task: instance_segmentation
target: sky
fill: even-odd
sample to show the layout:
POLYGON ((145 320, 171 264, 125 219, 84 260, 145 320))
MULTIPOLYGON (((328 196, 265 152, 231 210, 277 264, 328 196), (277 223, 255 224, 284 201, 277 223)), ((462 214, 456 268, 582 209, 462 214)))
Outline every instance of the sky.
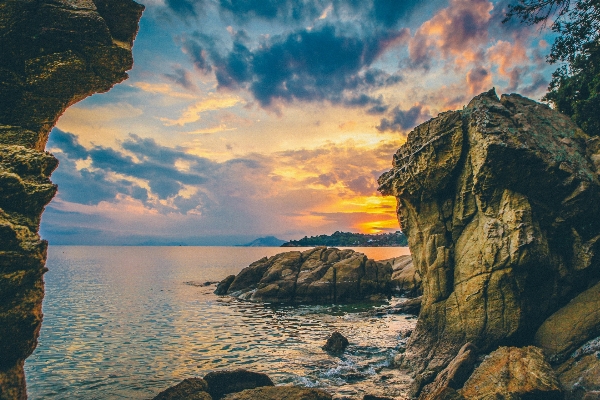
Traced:
POLYGON ((270 235, 286 240, 341 231, 371 233, 399 231, 394 197, 382 197, 377 191, 377 178, 391 167, 392 155, 403 144, 410 129, 444 111, 460 109, 475 95, 495 87, 498 94, 515 92, 537 100, 545 94, 554 67, 545 62, 553 38, 547 30, 514 22, 502 23, 509 0, 140 0, 146 7, 134 47, 134 66, 127 79, 107 93, 93 95, 66 110, 51 133, 47 147, 61 162, 51 178, 60 188, 43 215, 40 234, 52 244, 118 245, 163 244, 206 245, 236 245, 270 235))

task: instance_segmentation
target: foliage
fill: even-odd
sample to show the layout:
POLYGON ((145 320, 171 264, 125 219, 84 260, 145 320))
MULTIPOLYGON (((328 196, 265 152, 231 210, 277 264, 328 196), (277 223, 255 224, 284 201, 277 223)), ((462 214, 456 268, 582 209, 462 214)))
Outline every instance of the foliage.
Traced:
POLYGON ((559 35, 554 42, 547 60, 550 63, 565 63, 555 71, 547 94, 543 99, 552 103, 556 109, 568 115, 585 131, 591 135, 600 135, 600 115, 597 111, 600 104, 600 0, 519 0, 510 6, 505 21, 515 17, 525 24, 546 24, 553 18, 550 29, 559 35))
POLYGON ((378 234, 365 234, 337 231, 331 235, 307 236, 299 240, 292 240, 282 245, 282 247, 300 247, 323 246, 358 247, 391 247, 408 246, 407 237, 401 232, 378 234))

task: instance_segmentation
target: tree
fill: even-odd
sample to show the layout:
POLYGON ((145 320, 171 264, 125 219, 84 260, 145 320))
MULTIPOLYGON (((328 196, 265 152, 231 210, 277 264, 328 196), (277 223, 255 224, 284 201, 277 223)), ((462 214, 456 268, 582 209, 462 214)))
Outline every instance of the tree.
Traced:
POLYGON ((518 0, 515 4, 510 5, 505 22, 515 17, 525 24, 547 24, 551 21, 550 29, 558 34, 547 60, 550 64, 563 63, 554 73, 544 100, 553 104, 556 109, 568 115, 585 131, 591 135, 600 136, 600 0, 518 0))

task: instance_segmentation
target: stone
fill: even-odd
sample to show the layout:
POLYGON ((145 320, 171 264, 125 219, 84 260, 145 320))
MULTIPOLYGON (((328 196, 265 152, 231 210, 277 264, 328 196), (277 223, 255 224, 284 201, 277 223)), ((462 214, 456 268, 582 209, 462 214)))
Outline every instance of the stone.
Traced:
MULTIPOLYGON (((337 303, 378 299, 391 295, 391 284, 392 268, 390 263, 381 263, 367 258, 364 254, 348 249, 340 250, 336 248, 317 247, 303 252, 295 251, 281 253, 271 257, 258 260, 242 270, 229 285, 226 294, 240 299, 258 302, 281 303, 337 303)), ((221 284, 225 286, 225 279, 221 284)))
POLYGON ((456 357, 449 363, 447 367, 438 374, 433 382, 425 386, 419 396, 419 400, 439 400, 447 398, 450 399, 460 395, 455 391, 461 388, 472 373, 477 361, 478 349, 471 343, 466 343, 460 350, 456 357), (454 390, 445 390, 448 388, 454 390))
POLYGON ((227 294, 227 292, 231 285, 235 279, 235 275, 230 275, 218 283, 216 288, 214 292, 214 294, 222 296, 227 294))
POLYGON ((344 352, 349 343, 348 339, 339 332, 335 331, 328 337, 326 343, 322 348, 324 350, 330 353, 336 354, 340 354, 344 352))
POLYGON ((394 400, 388 397, 384 397, 373 395, 367 394, 363 396, 363 400, 394 400))
POLYGON ((465 343, 471 342, 484 353, 503 345, 520 346, 531 344, 535 333, 545 320, 570 300, 600 281, 600 209, 599 205, 600 184, 597 167, 592 160, 600 155, 598 146, 566 116, 538 103, 515 94, 503 95, 500 100, 493 90, 475 97, 463 110, 445 112, 415 128, 393 158, 393 168, 378 178, 382 194, 396 196, 398 218, 403 232, 407 237, 414 265, 422 281, 423 301, 417 325, 407 344, 401 367, 413 372, 418 383, 427 384, 448 365, 465 343))
POLYGON ((565 400, 578 400, 588 398, 592 399, 600 393, 600 337, 597 337, 582 346, 571 354, 569 358, 563 363, 555 368, 559 380, 561 385, 565 391, 565 400))
POLYGON ((547 357, 554 363, 562 362, 574 351, 584 343, 600 335, 600 282, 573 299, 565 306, 552 315, 540 326, 535 335, 535 345, 543 349, 547 357))
POLYGON ((390 262, 393 271, 392 276, 392 287, 395 293, 409 297, 416 297, 422 295, 421 278, 412 261, 412 255, 404 255, 398 257, 380 261, 380 263, 390 262))
POLYGON ((395 314, 409 314, 418 315, 420 311, 422 300, 422 296, 420 296, 415 298, 409 299, 397 304, 392 308, 391 307, 390 313, 395 314))
POLYGON ((510 347, 501 347, 487 356, 458 392, 467 400, 502 399, 553 400, 562 400, 563 396, 559 383, 553 370, 545 360, 541 349, 531 346, 522 348, 510 347))
POLYGON ((26 389, 23 369, 24 361, 35 349, 42 320, 42 305, 47 244, 38 234, 41 215, 45 206, 57 192, 49 177, 59 163, 52 155, 44 151, 50 130, 67 107, 94 93, 106 92, 115 84, 127 78, 127 71, 133 66, 132 45, 144 7, 131 0, 5 0, 0 5, 0 130, 0 399, 26 399, 26 389))
POLYGON ((275 386, 273 387, 264 387, 242 391, 238 393, 230 394, 222 398, 225 400, 280 400, 284 399, 289 400, 332 400, 332 396, 326 392, 322 390, 311 388, 307 388, 292 386, 275 386))
POLYGON ((153 398, 153 400, 212 400, 212 397, 207 392, 208 385, 205 380, 198 378, 187 378, 178 384, 163 391, 153 398))
POLYGON ((226 394, 238 392, 248 389, 252 389, 265 386, 274 386, 273 382, 266 374, 244 370, 245 369, 237 369, 235 370, 224 370, 208 373, 204 378, 208 387, 206 391, 211 395, 214 400, 220 399, 226 394))

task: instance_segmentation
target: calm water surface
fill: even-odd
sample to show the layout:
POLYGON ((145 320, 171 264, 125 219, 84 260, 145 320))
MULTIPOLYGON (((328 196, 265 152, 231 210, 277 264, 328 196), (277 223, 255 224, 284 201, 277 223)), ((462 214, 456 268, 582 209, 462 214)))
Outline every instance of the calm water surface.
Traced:
MULTIPOLYGON (((213 295, 214 286, 201 286, 206 281, 217 281, 231 274, 235 274, 255 260, 293 249, 226 247, 107 247, 51 246, 48 254, 43 324, 37 349, 25 364, 30 399, 146 399, 187 377, 202 376, 213 370, 240 367, 268 373, 276 384, 292 384, 326 388, 338 398, 361 398, 365 392, 403 398, 408 380, 401 372, 385 368, 404 343, 400 332, 412 329, 416 320, 399 315, 368 316, 374 305, 285 307, 241 302, 213 295), (329 333, 339 329, 352 343, 343 357, 332 357, 320 349, 329 333)), ((407 248, 355 248, 372 258, 383 259, 409 253, 407 248)))

